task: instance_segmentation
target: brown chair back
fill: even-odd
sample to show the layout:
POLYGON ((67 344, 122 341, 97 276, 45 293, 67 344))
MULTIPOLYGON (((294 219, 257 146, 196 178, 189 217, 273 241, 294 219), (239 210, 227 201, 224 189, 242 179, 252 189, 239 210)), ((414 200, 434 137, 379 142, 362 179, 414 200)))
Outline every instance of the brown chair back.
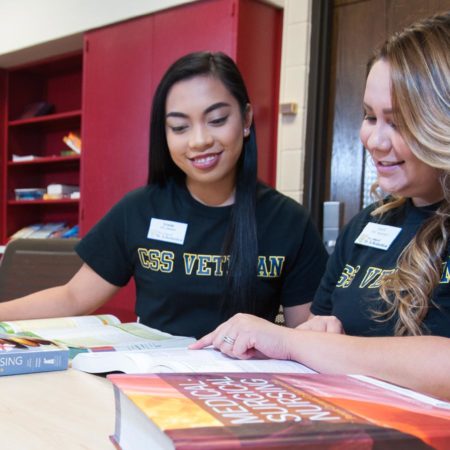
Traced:
POLYGON ((18 239, 8 242, 3 257, 0 262, 0 302, 20 297, 42 289, 64 284, 71 279, 81 266, 83 262, 74 250, 75 245, 79 242, 79 239, 65 239, 56 238, 52 239, 18 239))

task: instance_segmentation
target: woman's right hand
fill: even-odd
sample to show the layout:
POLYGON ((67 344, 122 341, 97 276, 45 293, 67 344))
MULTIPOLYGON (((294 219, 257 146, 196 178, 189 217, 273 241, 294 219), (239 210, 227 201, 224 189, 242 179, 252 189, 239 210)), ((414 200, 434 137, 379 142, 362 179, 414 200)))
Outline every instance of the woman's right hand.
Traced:
POLYGON ((295 345, 295 339, 293 339, 294 329, 277 325, 266 320, 252 315, 239 313, 220 325, 213 331, 189 346, 190 349, 200 349, 211 345, 222 352, 232 357, 241 359, 258 358, 290 359, 291 345, 295 345))
POLYGON ((309 320, 296 327, 296 329, 323 332, 342 334, 345 334, 345 332, 341 322, 336 316, 323 316, 315 315, 317 316, 312 316, 309 320))

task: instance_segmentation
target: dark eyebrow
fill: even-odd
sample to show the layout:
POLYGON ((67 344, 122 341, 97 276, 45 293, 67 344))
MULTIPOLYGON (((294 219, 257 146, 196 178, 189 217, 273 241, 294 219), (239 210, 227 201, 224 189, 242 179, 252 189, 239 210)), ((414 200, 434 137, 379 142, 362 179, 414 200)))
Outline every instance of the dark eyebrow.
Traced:
POLYGON ((228 107, 232 106, 228 103, 224 102, 219 102, 212 105, 207 108, 206 109, 204 113, 206 114, 214 110, 224 107, 228 107))
MULTIPOLYGON (((214 104, 205 109, 204 114, 207 114, 217 109, 219 109, 224 107, 228 107, 232 106, 228 103, 224 102, 218 102, 214 104)), ((178 112, 174 111, 175 112, 170 112, 166 114, 166 118, 169 117, 188 118, 188 116, 182 112, 178 112)))
POLYGON ((189 117, 185 114, 180 112, 170 112, 166 114, 166 118, 169 117, 173 117, 185 118, 189 117))

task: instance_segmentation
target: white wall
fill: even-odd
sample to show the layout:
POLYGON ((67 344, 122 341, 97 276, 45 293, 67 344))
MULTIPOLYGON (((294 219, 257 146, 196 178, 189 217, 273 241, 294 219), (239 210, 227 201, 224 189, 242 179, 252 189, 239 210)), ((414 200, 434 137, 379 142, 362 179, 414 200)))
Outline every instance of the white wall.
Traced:
POLYGON ((60 53, 82 48, 82 33, 87 30, 96 28, 120 21, 182 4, 191 2, 196 0, 0 0, 0 67, 8 67, 60 53))

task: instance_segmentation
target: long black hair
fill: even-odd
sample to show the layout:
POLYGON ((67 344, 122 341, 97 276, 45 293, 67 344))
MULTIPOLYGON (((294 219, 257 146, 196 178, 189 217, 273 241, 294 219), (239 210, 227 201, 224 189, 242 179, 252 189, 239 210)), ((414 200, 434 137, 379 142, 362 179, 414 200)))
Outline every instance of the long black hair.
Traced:
MULTIPOLYGON (((255 212, 257 176, 257 151, 255 129, 252 121, 249 137, 244 138, 242 151, 237 166, 235 203, 233 204, 230 221, 223 245, 223 253, 230 256, 227 279, 224 289, 224 302, 223 309, 231 315, 237 312, 256 313, 255 292, 256 271, 258 251, 255 212)), ((195 52, 183 56, 172 64, 162 78, 156 90, 153 100, 151 118, 149 168, 148 184, 155 183, 164 186, 170 178, 180 181, 185 180, 185 175, 171 159, 166 138, 166 102, 169 91, 175 83, 198 76, 210 76, 220 80, 238 102, 243 120, 250 100, 242 76, 233 60, 222 52, 195 52)))

